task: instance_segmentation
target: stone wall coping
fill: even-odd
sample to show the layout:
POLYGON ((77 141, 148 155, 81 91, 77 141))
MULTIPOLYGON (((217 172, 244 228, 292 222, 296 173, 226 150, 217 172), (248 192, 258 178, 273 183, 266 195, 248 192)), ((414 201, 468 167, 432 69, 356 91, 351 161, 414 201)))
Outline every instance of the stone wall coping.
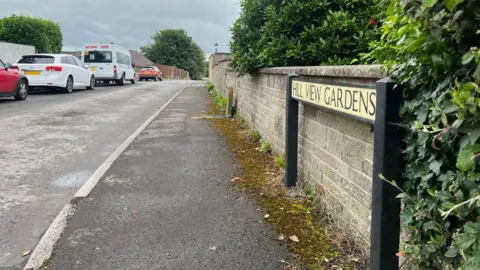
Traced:
POLYGON ((308 76, 317 76, 340 77, 369 78, 381 78, 385 76, 382 69, 382 65, 344 65, 340 66, 319 66, 297 67, 278 67, 261 69, 258 73, 269 74, 279 74, 286 75, 291 72, 295 72, 299 75, 308 76))

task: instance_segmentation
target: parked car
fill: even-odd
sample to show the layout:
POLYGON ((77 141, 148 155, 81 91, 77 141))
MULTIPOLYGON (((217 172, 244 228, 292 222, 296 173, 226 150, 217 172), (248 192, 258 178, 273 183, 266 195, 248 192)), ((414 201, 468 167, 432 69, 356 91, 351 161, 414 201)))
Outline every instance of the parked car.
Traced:
POLYGON ((0 58, 0 97, 13 97, 17 100, 26 100, 28 93, 28 87, 29 85, 28 80, 22 72, 17 69, 12 69, 10 63, 4 63, 0 58))
POLYGON ((71 55, 59 54, 35 54, 33 55, 24 55, 12 68, 23 71, 28 80, 30 87, 45 87, 55 89, 60 89, 67 93, 71 93, 75 89, 82 88, 86 88, 90 90, 94 90, 96 81, 93 74, 81 60, 71 55))
POLYGON ((159 69, 159 68, 155 66, 150 66, 152 67, 146 67, 142 68, 139 72, 139 79, 140 81, 154 79, 152 80, 158 81, 158 80, 162 81, 162 73, 159 69))
POLYGON ((87 64, 89 68, 94 74, 97 80, 98 81, 102 81, 108 84, 109 82, 114 81, 120 85, 125 85, 126 81, 130 81, 133 85, 135 82, 135 72, 134 68, 135 64, 132 61, 130 52, 126 49, 112 43, 110 44, 88 44, 84 46, 84 50, 82 54, 82 61, 87 64))

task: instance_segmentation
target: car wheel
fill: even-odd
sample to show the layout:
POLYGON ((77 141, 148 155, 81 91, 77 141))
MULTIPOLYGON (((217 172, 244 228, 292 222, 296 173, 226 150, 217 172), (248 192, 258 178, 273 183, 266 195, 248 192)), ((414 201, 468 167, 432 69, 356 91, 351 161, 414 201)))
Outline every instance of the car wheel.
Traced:
POLYGON ((158 76, 156 76, 154 80, 154 81, 158 81, 158 76))
POLYGON ((125 74, 122 74, 122 76, 120 80, 117 80, 117 84, 120 85, 125 85, 126 81, 125 78, 125 74))
POLYGON ((69 76, 66 83, 66 87, 64 88, 64 92, 67 93, 72 93, 73 91, 73 89, 74 81, 72 76, 69 76))
POLYGON ((159 80, 162 81, 163 81, 162 77, 159 77, 159 80))
POLYGON ((26 99, 28 95, 28 84, 27 80, 23 79, 20 79, 17 84, 16 91, 16 95, 14 96, 15 100, 21 101, 26 99))
POLYGON ((93 75, 92 77, 91 75, 90 82, 89 86, 87 86, 87 90, 92 90, 94 89, 96 85, 96 81, 93 75))
POLYGON ((136 83, 135 74, 132 80, 130 80, 131 84, 135 84, 136 83))

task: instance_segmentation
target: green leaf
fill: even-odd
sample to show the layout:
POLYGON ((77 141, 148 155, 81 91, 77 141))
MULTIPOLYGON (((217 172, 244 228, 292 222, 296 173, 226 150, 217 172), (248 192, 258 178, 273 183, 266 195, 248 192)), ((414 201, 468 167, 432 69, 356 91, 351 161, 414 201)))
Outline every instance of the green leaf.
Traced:
POLYGON ((459 4, 463 2, 463 0, 446 0, 446 8, 450 11, 451 11, 459 4))
POLYGON ((442 162, 441 162, 437 160, 436 160, 432 162, 428 166, 430 170, 436 174, 434 175, 438 175, 440 173, 440 169, 442 165, 442 162))
POLYGON ((475 130, 471 132, 470 137, 470 142, 471 144, 475 144, 480 137, 480 128, 479 128, 475 129, 475 130))
POLYGON ((473 238, 466 234, 462 234, 459 238, 457 245, 459 249, 464 250, 468 249, 471 245, 477 241, 479 239, 473 238))
POLYGON ((469 64, 473 59, 474 57, 474 53, 471 51, 469 51, 463 55, 462 60, 462 64, 465 65, 469 64))
POLYGON ((423 2, 426 6, 431 7, 438 1, 436 0, 424 0, 423 2))
POLYGON ((395 6, 396 2, 396 0, 391 0, 389 5, 386 11, 386 15, 389 16, 393 15, 394 13, 395 6))
POLYGON ((461 151, 458 156, 456 166, 460 171, 464 172, 472 169, 474 165, 474 160, 473 162, 472 158, 475 154, 471 149, 470 147, 466 146, 461 151))
POLYGON ((401 199, 407 196, 405 193, 401 193, 396 196, 397 199, 401 199))
POLYGON ((452 245, 444 255, 448 258, 453 258, 457 256, 458 254, 458 249, 455 247, 453 246, 452 245))
POLYGON ((427 222, 423 225, 423 229, 424 231, 431 230, 435 228, 435 222, 431 221, 430 221, 428 222, 427 222))

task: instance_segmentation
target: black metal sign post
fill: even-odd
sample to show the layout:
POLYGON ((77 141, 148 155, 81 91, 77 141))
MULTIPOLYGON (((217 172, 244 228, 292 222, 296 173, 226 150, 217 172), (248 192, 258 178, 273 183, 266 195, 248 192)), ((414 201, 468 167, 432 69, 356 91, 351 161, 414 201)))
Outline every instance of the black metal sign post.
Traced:
POLYGON ((286 159, 285 178, 285 186, 290 187, 296 186, 298 167, 298 122, 299 102, 305 102, 312 105, 336 111, 349 117, 374 124, 374 148, 372 186, 371 250, 370 258, 372 270, 389 270, 398 269, 398 258, 396 254, 399 248, 400 228, 400 202, 396 197, 399 191, 388 182, 381 180, 380 174, 389 180, 395 180, 398 185, 402 184, 403 164, 403 157, 401 151, 403 136, 403 129, 398 125, 400 119, 398 114, 402 97, 401 88, 394 88, 395 82, 388 77, 377 82, 376 87, 372 87, 350 84, 332 85, 314 81, 297 80, 297 74, 289 74, 286 87, 286 128, 285 155, 286 159), (337 100, 346 95, 352 98, 361 97, 360 102, 353 101, 353 109, 349 111, 350 107, 343 103, 337 102, 333 108, 331 104, 332 99, 325 97, 330 93, 332 97, 336 94, 337 100), (362 115, 355 108, 355 104, 362 104, 365 108, 362 115), (363 97, 368 97, 369 103, 365 102, 363 97), (338 104, 346 105, 339 109, 338 104))
POLYGON ((286 164, 285 169, 285 175, 284 179, 286 187, 292 187, 296 186, 297 179, 298 165, 298 121, 299 101, 292 98, 292 82, 294 78, 298 77, 298 75, 294 73, 290 73, 287 78, 286 93, 286 130, 285 137, 286 135, 285 146, 285 160, 286 164))
POLYGON ((397 124, 400 122, 399 111, 402 98, 402 90, 398 87, 394 89, 396 83, 388 77, 377 82, 377 103, 374 139, 373 177, 372 196, 371 241, 371 250, 370 257, 372 270, 394 269, 398 269, 398 257, 395 255, 399 248, 400 228, 400 200, 395 197, 400 193, 396 188, 389 183, 379 178, 382 174, 388 181, 395 180, 399 187, 402 183, 402 177, 404 165, 401 149, 403 138, 403 129, 397 124))

